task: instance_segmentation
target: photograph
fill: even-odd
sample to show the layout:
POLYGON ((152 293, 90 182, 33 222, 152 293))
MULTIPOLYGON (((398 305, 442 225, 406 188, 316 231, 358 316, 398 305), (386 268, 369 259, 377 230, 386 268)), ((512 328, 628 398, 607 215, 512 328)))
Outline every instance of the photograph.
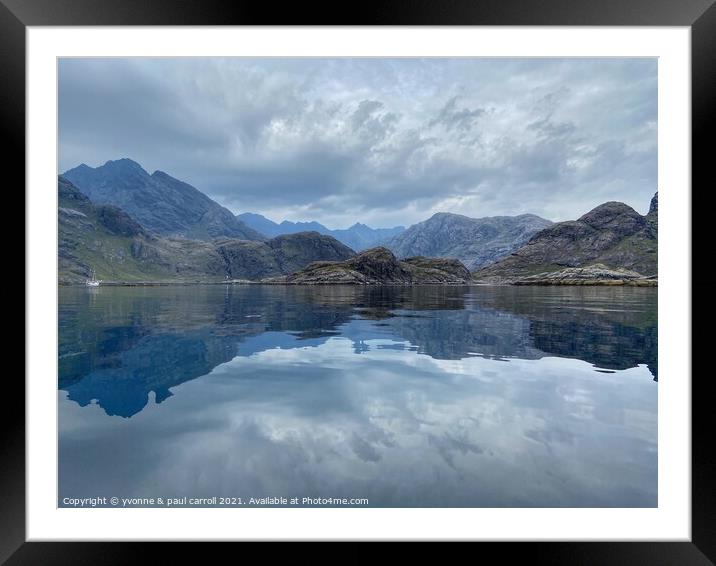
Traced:
POLYGON ((57 508, 659 508, 658 343, 659 57, 555 57, 61 56, 57 58, 57 381, 44 384, 57 399, 57 508))

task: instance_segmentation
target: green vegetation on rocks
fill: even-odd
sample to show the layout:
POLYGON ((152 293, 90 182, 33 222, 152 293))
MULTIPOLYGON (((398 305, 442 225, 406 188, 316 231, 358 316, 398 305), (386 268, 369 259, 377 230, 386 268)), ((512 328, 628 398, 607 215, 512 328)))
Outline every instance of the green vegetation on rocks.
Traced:
POLYGON ((343 260, 355 255, 353 251, 331 237, 313 233, 302 233, 284 236, 263 242, 223 238, 210 241, 160 237, 149 232, 121 209, 111 205, 96 205, 66 178, 58 177, 58 198, 59 283, 64 284, 83 283, 95 269, 97 278, 109 282, 135 283, 140 282, 220 282, 228 278, 253 280, 290 273, 315 260, 343 260))

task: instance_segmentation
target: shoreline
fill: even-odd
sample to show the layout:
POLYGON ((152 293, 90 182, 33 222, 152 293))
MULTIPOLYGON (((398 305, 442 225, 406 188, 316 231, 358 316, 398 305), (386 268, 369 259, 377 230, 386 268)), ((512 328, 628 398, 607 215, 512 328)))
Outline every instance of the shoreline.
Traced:
POLYGON ((604 287, 658 287, 658 280, 648 279, 644 280, 603 280, 545 281, 522 281, 498 283, 475 282, 457 283, 297 283, 241 280, 227 281, 116 281, 103 282, 97 287, 90 287, 82 283, 68 283, 58 282, 58 287, 86 287, 92 289, 103 287, 155 287, 178 286, 248 286, 252 285, 322 287, 332 286, 371 287, 417 287, 426 286, 437 287, 532 287, 581 286, 604 287))
POLYGON ((639 279, 635 280, 577 280, 571 281, 557 280, 553 281, 545 280, 537 282, 527 281, 519 281, 509 284, 511 286, 620 286, 643 287, 658 287, 658 280, 650 279, 639 279))

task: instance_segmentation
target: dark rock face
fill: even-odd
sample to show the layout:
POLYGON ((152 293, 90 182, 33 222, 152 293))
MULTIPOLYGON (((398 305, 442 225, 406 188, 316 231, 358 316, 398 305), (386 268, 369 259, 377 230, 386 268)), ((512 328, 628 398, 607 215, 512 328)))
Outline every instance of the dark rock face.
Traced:
POLYGON ((657 192, 652 199, 650 203, 650 208, 648 214, 649 215, 654 215, 658 214, 658 192, 657 192))
POLYGON ((266 244, 262 242, 251 242, 243 240, 217 240, 216 247, 226 266, 226 275, 231 279, 259 279, 274 276, 281 274, 280 268, 273 254, 266 244))
POLYGON ((410 271, 404 267, 388 249, 380 247, 365 251, 349 262, 347 262, 347 266, 352 269, 363 275, 370 280, 383 281, 406 282, 410 282, 410 271))
POLYGON ((656 193, 652 199, 650 204, 650 208, 648 213, 645 218, 647 225, 647 231, 650 237, 656 240, 658 236, 658 193, 656 193))
POLYGON ((422 269, 433 269, 445 272, 455 277, 469 281, 471 277, 470 273, 463 263, 456 259, 442 258, 428 258, 420 256, 403 259, 403 263, 422 269))
POLYGON ((534 215, 528 214, 513 217, 507 216, 475 219, 460 215, 447 213, 437 213, 427 220, 409 227, 406 231, 387 241, 385 245, 401 258, 416 256, 456 258, 465 264, 469 269, 476 269, 506 256, 528 241, 530 237, 540 230, 553 224, 549 221, 534 215))
POLYGON ((227 263, 227 275, 233 279, 246 279, 257 280, 262 278, 288 274, 301 268, 314 261, 340 261, 355 256, 354 252, 330 236, 323 236, 314 231, 282 236, 263 242, 251 242, 239 240, 217 240, 216 245, 219 252, 227 263))
POLYGON ((302 268, 312 261, 342 261, 355 256, 355 252, 331 236, 322 235, 317 232, 311 231, 279 236, 268 241, 267 244, 274 254, 281 273, 287 274, 302 268))
POLYGON ((109 231, 115 234, 123 236, 134 236, 146 233, 141 225, 134 220, 120 208, 112 205, 101 205, 96 207, 99 220, 109 231))
POLYGON ((408 261, 399 261, 389 249, 378 247, 367 250, 348 260, 340 262, 315 262, 287 277, 284 282, 295 284, 365 284, 372 285, 379 284, 402 285, 425 284, 469 284, 470 274, 466 267, 456 260, 434 260, 424 257, 412 258, 408 261))
POLYGON ((644 276, 657 275, 657 196, 652 199, 652 208, 647 216, 642 216, 632 208, 622 203, 609 202, 595 208, 575 221, 560 222, 534 235, 528 243, 504 259, 475 272, 474 279, 490 282, 505 282, 538 274, 560 271, 566 268, 584 267, 600 263, 606 268, 628 269, 644 276))
POLYGON ((92 168, 83 164, 66 172, 63 176, 96 203, 115 205, 123 210, 148 230, 160 235, 207 240, 222 236, 253 240, 264 240, 263 236, 240 221, 229 211, 195 188, 160 171, 150 175, 137 163, 127 158, 109 162, 100 167, 92 168))
POLYGON ((66 178, 62 176, 58 176, 58 198, 66 204, 71 204, 78 208, 84 208, 92 205, 91 200, 66 178))

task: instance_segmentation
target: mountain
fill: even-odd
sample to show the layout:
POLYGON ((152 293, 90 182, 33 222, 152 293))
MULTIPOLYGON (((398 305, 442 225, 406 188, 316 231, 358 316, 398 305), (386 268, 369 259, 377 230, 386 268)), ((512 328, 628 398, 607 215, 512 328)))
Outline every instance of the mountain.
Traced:
POLYGON ((651 277, 657 275, 658 213, 658 192, 652 199, 648 214, 643 216, 626 204, 612 201, 598 206, 575 221, 560 222, 534 235, 528 243, 507 257, 474 273, 474 279, 487 281, 514 280, 540 274, 563 271, 567 268, 575 268, 599 265, 599 269, 623 269, 636 272, 642 276, 651 277))
POLYGON ((110 204, 118 206, 148 230, 162 236, 181 237, 200 240, 210 240, 220 236, 260 241, 265 239, 263 235, 245 224, 226 209, 192 186, 174 178, 159 170, 150 175, 137 163, 129 159, 120 159, 115 161, 108 161, 100 167, 92 168, 83 164, 66 172, 62 175, 97 204, 110 204))
POLYGON ((212 242, 161 237, 146 230, 122 209, 113 205, 96 205, 68 180, 60 176, 58 180, 58 197, 59 283, 82 283, 94 269, 98 278, 107 281, 219 282, 227 279, 257 279, 291 273, 314 261, 338 261, 347 259, 355 255, 353 251, 333 238, 315 233, 302 233, 283 236, 260 242, 225 238, 216 239, 212 242))
POLYGON ((365 251, 350 259, 339 262, 314 262, 300 270, 277 282, 284 282, 292 284, 357 284, 366 285, 459 284, 463 285, 470 282, 470 272, 458 260, 417 257, 400 261, 385 247, 377 247, 365 251))
POLYGON ((215 241, 217 249, 224 259, 228 276, 232 279, 249 279, 256 280, 291 273, 304 267, 314 261, 340 261, 353 257, 355 252, 332 237, 313 232, 300 232, 295 234, 282 235, 264 242, 252 242, 233 239, 219 240, 215 241))
POLYGON ((427 220, 414 225, 386 242, 385 246, 390 249, 399 257, 406 257, 418 255, 436 257, 447 257, 459 259, 472 271, 504 257, 524 244, 537 232, 551 225, 553 223, 533 214, 525 214, 518 216, 500 216, 475 219, 461 215, 449 213, 437 213, 427 220))
MULTIPOLYGON (((274 237, 281 234, 280 225, 261 215, 255 213, 248 212, 237 215, 238 219, 251 228, 269 237, 274 237)), ((322 230, 315 228, 313 229, 323 234, 326 229, 321 226, 322 230)), ((290 233, 287 231, 283 233, 290 233)))
POLYGON ((224 278, 224 262, 211 243, 191 240, 171 240, 151 234, 120 208, 112 205, 96 205, 66 178, 58 177, 58 242, 59 279, 61 283, 83 282, 95 269, 98 278, 106 280, 145 281, 174 279, 179 280, 210 277, 224 278))
POLYGON ((238 215, 238 218, 250 227, 270 237, 306 231, 313 231, 333 237, 354 250, 359 251, 381 244, 405 230, 404 226, 399 226, 391 228, 381 228, 375 229, 361 223, 357 223, 346 229, 340 229, 332 230, 317 222, 293 222, 284 220, 279 224, 259 214, 247 212, 238 215))

